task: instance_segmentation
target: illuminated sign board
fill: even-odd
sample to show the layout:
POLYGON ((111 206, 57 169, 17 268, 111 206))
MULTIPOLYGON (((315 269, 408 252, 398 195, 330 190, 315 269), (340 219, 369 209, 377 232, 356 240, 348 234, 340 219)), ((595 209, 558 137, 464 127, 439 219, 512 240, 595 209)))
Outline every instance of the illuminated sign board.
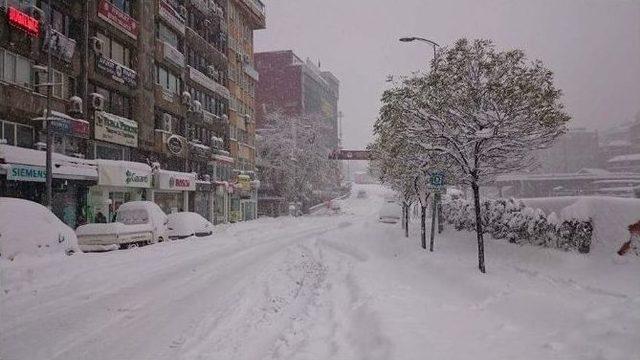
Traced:
POLYGON ((30 35, 34 37, 39 37, 40 28, 38 20, 17 9, 13 7, 9 7, 8 12, 8 19, 10 24, 21 29, 25 31, 30 35))

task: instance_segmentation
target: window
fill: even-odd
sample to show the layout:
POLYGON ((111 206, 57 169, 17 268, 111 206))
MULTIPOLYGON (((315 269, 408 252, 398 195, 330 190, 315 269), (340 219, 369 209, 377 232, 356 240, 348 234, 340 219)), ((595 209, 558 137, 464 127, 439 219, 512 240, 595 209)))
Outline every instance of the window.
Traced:
POLYGON ((96 37, 104 42, 104 47, 103 52, 105 56, 115 61, 120 64, 130 68, 132 68, 131 59, 131 50, 119 42, 98 31, 96 37))
POLYGON ((0 80, 4 81, 28 88, 32 87, 31 75, 32 63, 26 58, 0 48, 0 62, 2 63, 0 76, 0 80))
POLYGON ((128 148, 124 146, 114 145, 104 143, 100 142, 96 142, 94 149, 94 159, 100 159, 117 160, 130 161, 130 152, 128 148))
POLYGON ((131 103, 130 98, 119 93, 99 86, 94 85, 90 85, 90 92, 98 93, 104 97, 105 101, 105 111, 120 116, 131 119, 132 118, 131 103))
POLYGON ((157 38, 169 44, 175 48, 180 49, 179 37, 176 32, 167 27, 164 23, 158 21, 157 26, 157 38))
POLYGON ((180 93, 180 84, 181 80, 180 80, 179 76, 168 70, 162 66, 156 64, 156 83, 162 86, 166 90, 173 94, 180 93))
POLYGON ((131 7, 131 0, 110 0, 111 3, 117 8, 123 12, 130 16, 132 16, 131 7))
POLYGON ((4 139, 8 145, 11 145, 29 148, 33 146, 33 128, 29 126, 5 121, 0 121, 0 139, 4 139))
MULTIPOLYGON (((53 74, 52 83, 57 84, 52 87, 52 96, 56 98, 62 99, 67 98, 74 95, 74 93, 69 91, 70 86, 70 82, 74 81, 72 77, 68 77, 63 73, 54 69, 53 70, 53 74)), ((47 95, 47 86, 36 86, 39 84, 44 84, 48 83, 48 77, 46 73, 38 72, 35 75, 35 80, 36 84, 35 91, 43 95, 47 95)))

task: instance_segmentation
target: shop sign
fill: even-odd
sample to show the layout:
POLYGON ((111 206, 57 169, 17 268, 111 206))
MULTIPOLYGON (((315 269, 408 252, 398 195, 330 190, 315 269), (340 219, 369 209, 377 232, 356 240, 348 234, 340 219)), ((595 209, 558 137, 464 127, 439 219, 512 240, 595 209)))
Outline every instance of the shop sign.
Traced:
POLYGON ((247 175, 238 175, 237 177, 237 181, 236 186, 239 190, 244 191, 251 191, 251 178, 247 175))
POLYGON ((63 60, 68 63, 71 62, 73 55, 75 51, 76 41, 67 37, 59 32, 55 30, 51 29, 47 34, 43 43, 43 49, 46 51, 51 51, 51 54, 56 57, 63 60))
POLYGON ((168 138, 166 142, 167 148, 170 153, 174 155, 179 155, 183 153, 184 149, 184 138, 182 138, 176 135, 173 135, 168 138))
POLYGON ((73 119, 69 119, 60 117, 55 119, 48 122, 48 128, 54 133, 81 138, 88 139, 90 134, 90 127, 88 122, 81 120, 73 119))
POLYGON ((185 19, 165 0, 160 0, 159 5, 159 13, 160 17, 170 25, 177 30, 182 34, 186 33, 185 32, 185 19))
POLYGON ((104 112, 95 111, 95 139, 137 148, 138 144, 138 125, 135 121, 104 112))
POLYGON ((8 20, 10 24, 27 32, 30 36, 35 37, 39 36, 40 29, 40 25, 38 20, 19 10, 13 7, 9 7, 7 14, 8 14, 8 20))
POLYGON ((185 173, 173 172, 164 170, 160 170, 160 171, 156 173, 156 185, 158 189, 163 190, 186 191, 196 191, 196 178, 195 174, 191 173, 185 173))
POLYGON ((98 163, 98 176, 99 180, 97 184, 107 186, 129 187, 140 188, 150 188, 152 184, 152 179, 150 170, 146 171, 142 169, 137 169, 129 168, 125 165, 114 165, 103 163, 98 163))
POLYGON ((45 168, 41 167, 22 165, 10 164, 7 174, 7 180, 21 181, 40 182, 46 182, 46 172, 45 168))
POLYGON ((102 56, 98 56, 96 61, 97 63, 97 68, 111 76, 112 79, 118 82, 126 85, 130 87, 135 87, 137 84, 137 73, 133 70, 126 67, 109 58, 102 56))
POLYGON ((98 7, 98 17, 116 27, 134 39, 137 39, 138 33, 138 22, 127 14, 123 12, 107 0, 101 0, 98 7))
POLYGON ((185 65, 185 58, 183 54, 177 49, 167 42, 163 42, 163 58, 168 61, 179 67, 183 68, 185 65))

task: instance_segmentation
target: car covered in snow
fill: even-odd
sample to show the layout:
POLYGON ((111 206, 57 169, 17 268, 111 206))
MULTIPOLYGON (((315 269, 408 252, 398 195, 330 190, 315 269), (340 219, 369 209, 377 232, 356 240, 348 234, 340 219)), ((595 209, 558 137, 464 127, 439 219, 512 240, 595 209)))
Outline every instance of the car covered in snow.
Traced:
POLYGON ((199 214, 192 212, 180 212, 176 213, 168 214, 167 234, 168 238, 172 240, 188 238, 193 236, 198 237, 205 237, 213 234, 213 225, 207 220, 199 214))
POLYGON ((359 189, 361 190, 358 190, 356 197, 360 199, 364 199, 367 198, 367 192, 363 189, 359 189))
POLYGON ((48 209, 37 203, 23 199, 0 197, 0 257, 12 260, 18 255, 40 255, 58 253, 69 255, 79 251, 76 235, 72 229, 65 224, 48 209))
POLYGON ((149 201, 132 201, 121 205, 117 211, 115 223, 103 223, 87 224, 77 228, 76 232, 80 249, 84 251, 104 251, 119 248, 125 248, 161 242, 168 239, 167 234, 168 217, 158 205, 149 201))
POLYGON ((385 223, 392 223, 394 224, 399 222, 402 216, 402 210, 399 204, 394 202, 385 202, 382 207, 379 213, 379 221, 385 223))

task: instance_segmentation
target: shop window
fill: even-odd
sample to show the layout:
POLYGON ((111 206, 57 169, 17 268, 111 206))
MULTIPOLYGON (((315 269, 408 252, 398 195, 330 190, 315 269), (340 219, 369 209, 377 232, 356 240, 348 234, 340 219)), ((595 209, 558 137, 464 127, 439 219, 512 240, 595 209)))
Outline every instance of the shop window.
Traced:
POLYGON ((95 143, 95 149, 94 147, 95 154, 94 158, 97 159, 117 160, 130 161, 130 154, 129 149, 123 146, 113 145, 108 144, 104 143, 95 143))
POLYGON ((46 12, 46 19, 52 19, 51 25, 54 30, 68 37, 69 37, 70 17, 60 11, 53 6, 50 7, 47 1, 41 1, 39 7, 46 12), (49 9, 51 10, 49 13, 49 9))
POLYGON ((25 125, 16 124, 16 142, 17 146, 24 147, 32 147, 33 143, 33 128, 25 125))
MULTIPOLYGON (((73 78, 68 77, 63 73, 54 69, 53 70, 52 83, 55 84, 52 88, 52 96, 59 99, 64 99, 69 97, 69 79, 73 79, 73 78)), ((48 74, 41 72, 36 72, 35 74, 36 92, 46 96, 47 94, 47 86, 37 86, 40 84, 44 84, 48 83, 48 74)))

